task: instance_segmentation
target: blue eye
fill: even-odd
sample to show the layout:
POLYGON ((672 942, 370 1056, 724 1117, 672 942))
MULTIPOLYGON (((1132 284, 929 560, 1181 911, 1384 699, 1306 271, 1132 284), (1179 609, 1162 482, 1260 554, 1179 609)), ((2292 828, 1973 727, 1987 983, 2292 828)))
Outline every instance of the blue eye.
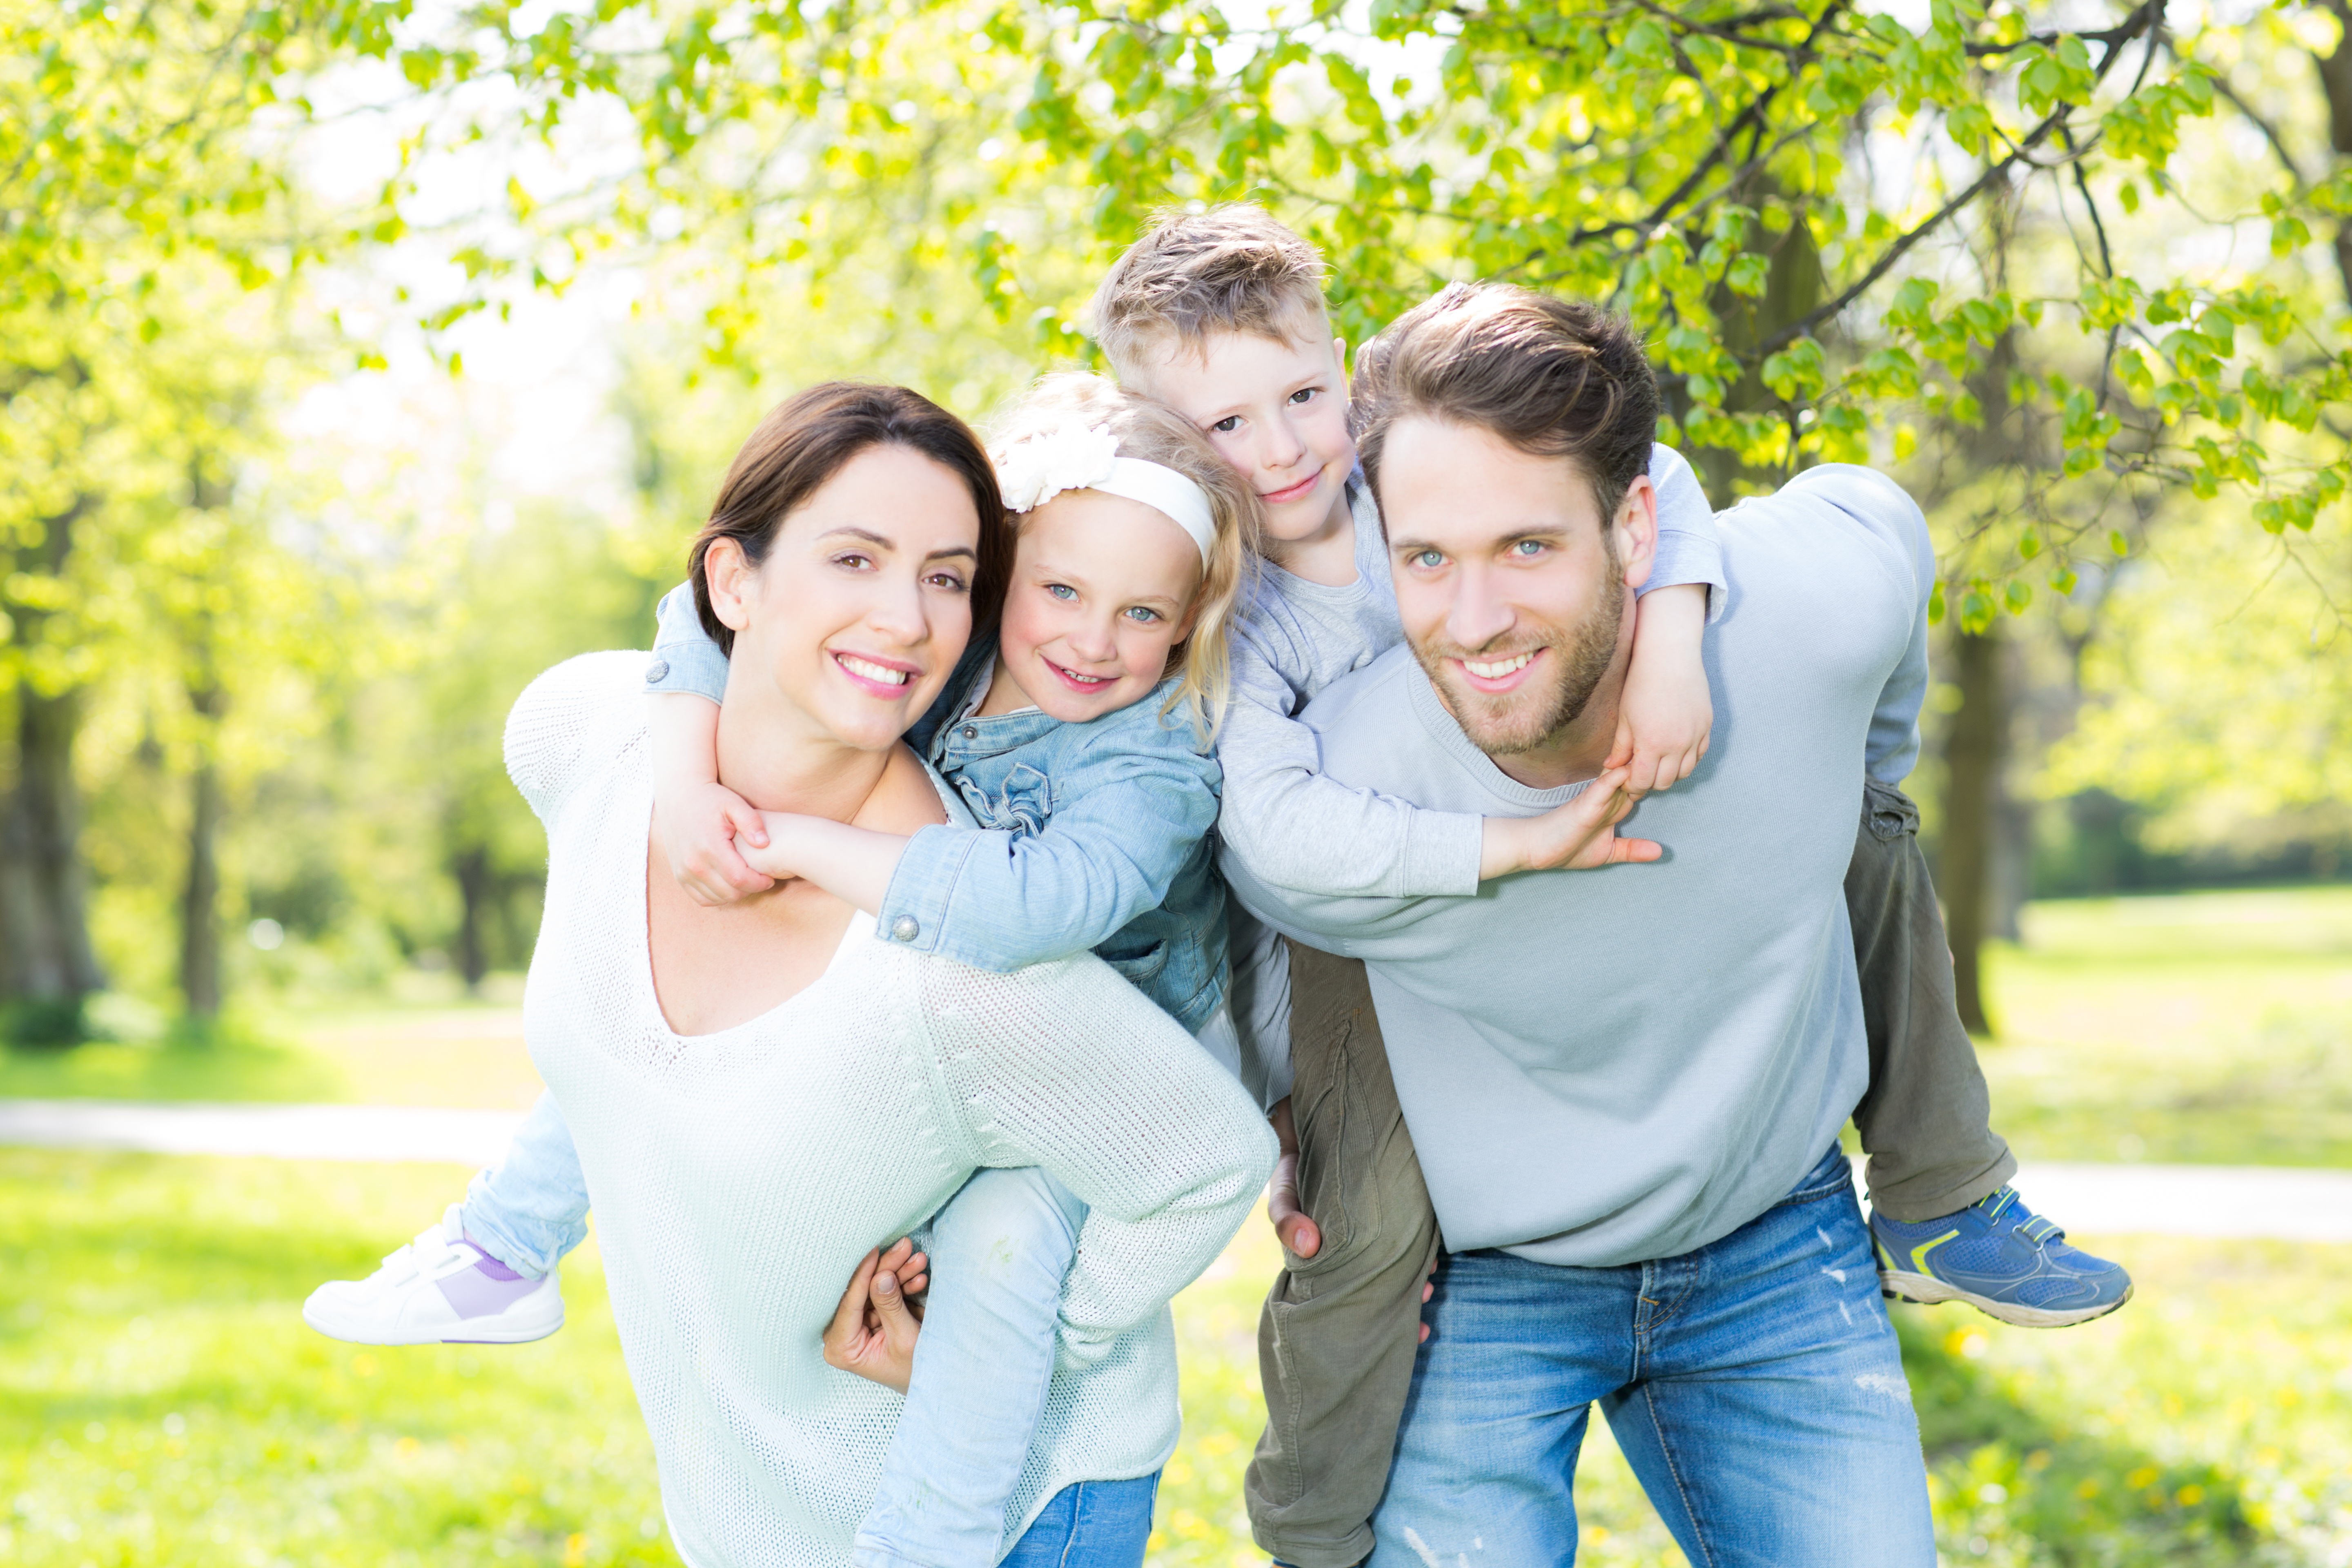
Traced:
POLYGON ((1442 553, 1434 550, 1427 550, 1415 553, 1412 558, 1412 564, 1423 569, 1433 569, 1443 563, 1442 553))
POLYGON ((1238 428, 1241 416, 1229 416, 1213 424, 1210 427, 1213 432, 1220 434, 1229 434, 1238 428))
POLYGON ((1132 606, 1125 613, 1132 619, 1139 623, 1147 625, 1160 619, 1159 613, 1145 606, 1132 606))
POLYGON ((1517 542, 1513 547, 1515 552, 1524 557, 1529 557, 1542 552, 1544 546, 1540 541, 1523 540, 1517 542))
POLYGON ((1066 584, 1049 584, 1045 586, 1047 593, 1057 599, 1066 602, 1074 601, 1077 595, 1075 589, 1066 584))

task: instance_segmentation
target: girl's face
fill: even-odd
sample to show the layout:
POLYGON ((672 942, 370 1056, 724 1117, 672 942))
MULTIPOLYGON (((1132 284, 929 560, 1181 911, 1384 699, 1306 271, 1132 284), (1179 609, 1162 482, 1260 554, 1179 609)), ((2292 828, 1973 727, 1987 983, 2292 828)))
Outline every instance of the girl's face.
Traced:
POLYGON ((1066 491, 1020 517, 1012 580, 1003 613, 999 656, 1002 670, 1028 700, 1055 720, 1079 723, 1119 710, 1144 699, 1163 679, 1170 651, 1191 632, 1202 570, 1198 546, 1180 526, 1154 507, 1095 490, 1066 491))
POLYGON ((860 452, 785 517, 762 563, 753 568, 731 540, 713 543, 705 559, 714 611, 735 632, 726 702, 752 705, 760 721, 780 722, 804 739, 826 739, 866 752, 893 746, 934 700, 969 640, 980 522, 969 487, 954 470, 904 446, 877 446, 860 452))

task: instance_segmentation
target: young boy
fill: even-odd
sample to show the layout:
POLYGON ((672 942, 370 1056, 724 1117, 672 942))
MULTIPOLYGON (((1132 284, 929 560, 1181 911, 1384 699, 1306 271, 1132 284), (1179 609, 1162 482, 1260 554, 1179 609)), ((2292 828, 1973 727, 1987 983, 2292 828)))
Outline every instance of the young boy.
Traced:
MULTIPOLYGON (((1264 881, 1324 892, 1392 898, 1473 893, 1483 879, 1549 866, 1546 817, 1514 820, 1424 811, 1318 776, 1316 739, 1295 717, 1324 686, 1402 640, 1378 513, 1360 479, 1345 413, 1344 347, 1328 330, 1318 255, 1259 208, 1236 205, 1164 222, 1124 254, 1097 293, 1097 335, 1121 382, 1190 416, 1250 479, 1266 506, 1267 561, 1232 641, 1236 700, 1222 740, 1223 850, 1264 881)), ((1235 906, 1234 1009, 1245 1038, 1245 1079, 1267 1104, 1286 1148, 1271 1204, 1288 1263, 1267 1297, 1259 1336, 1268 1424, 1246 1480, 1257 1543, 1295 1568, 1342 1568, 1363 1560, 1411 1381, 1422 1301, 1440 1243, 1360 963, 1276 942, 1235 906)), ((1965 1300, 2006 1321, 2041 1327, 2082 1321, 2121 1306, 2131 1288, 2122 1268, 2064 1246, 2056 1226, 2028 1213, 2006 1183, 2016 1163, 1988 1124, 1990 1097, 1951 1002, 1949 957, 1907 798, 1873 783, 1846 883, 1871 1050, 1872 1086, 1854 1114, 1866 1148, 1884 1289, 1911 1300, 1965 1300)), ((1712 539, 1670 533, 1661 518, 1659 589, 1643 597, 1625 707, 1612 766, 1631 763, 1633 789, 1664 788, 1689 773, 1706 748, 1711 718, 1698 652, 1703 623, 1723 602, 1712 539)))

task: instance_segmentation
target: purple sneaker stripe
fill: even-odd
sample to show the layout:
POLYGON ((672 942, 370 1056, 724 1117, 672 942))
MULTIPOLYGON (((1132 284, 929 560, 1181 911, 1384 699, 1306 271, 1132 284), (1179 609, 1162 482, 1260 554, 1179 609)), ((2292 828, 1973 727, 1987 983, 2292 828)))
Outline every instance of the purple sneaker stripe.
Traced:
POLYGON ((493 1280, 507 1282, 527 1278, 500 1261, 480 1242, 467 1234, 461 1231, 462 1238, 481 1255, 477 1268, 493 1280))
POLYGON ((462 1320, 494 1315, 539 1289, 541 1279, 526 1279, 507 1270, 508 1279, 489 1278, 479 1264, 436 1282, 437 1288, 462 1320))

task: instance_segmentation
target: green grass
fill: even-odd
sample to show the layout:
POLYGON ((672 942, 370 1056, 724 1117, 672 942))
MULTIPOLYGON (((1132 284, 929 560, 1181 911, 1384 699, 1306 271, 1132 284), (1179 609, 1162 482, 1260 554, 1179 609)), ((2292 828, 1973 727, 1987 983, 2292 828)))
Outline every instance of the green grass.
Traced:
POLYGON ((1995 1122, 2024 1158, 2352 1166, 2352 887, 2044 903, 2025 910, 2023 945, 1996 947, 1990 955, 1989 1001, 2000 1036, 1979 1049, 1992 1088, 1995 1122))
MULTIPOLYGON (((649 1449, 618 1352, 593 1242, 566 1263, 567 1329, 536 1346, 368 1350, 328 1342, 299 1325, 299 1301, 320 1279, 362 1273, 460 1188, 457 1168, 0 1152, 0 1561, 30 1568, 204 1564, 669 1564, 649 1449)), ((2352 1546, 2352 1249, 2136 1239, 2127 1244, 2142 1293, 2123 1314, 2061 1335, 2005 1329, 1964 1310, 1905 1310, 1899 1318, 1930 1454, 1939 1529, 1948 1560, 2042 1566, 2341 1563, 2352 1546)), ((1254 1340, 1256 1309, 1277 1255, 1255 1223, 1178 1305, 1187 1431, 1165 1476, 1151 1560, 1157 1568, 1255 1563, 1240 1505, 1240 1472, 1261 1426, 1254 1340)), ((1598 1421, 1577 1479, 1587 1563, 1598 1568, 1682 1563, 1598 1421)))

